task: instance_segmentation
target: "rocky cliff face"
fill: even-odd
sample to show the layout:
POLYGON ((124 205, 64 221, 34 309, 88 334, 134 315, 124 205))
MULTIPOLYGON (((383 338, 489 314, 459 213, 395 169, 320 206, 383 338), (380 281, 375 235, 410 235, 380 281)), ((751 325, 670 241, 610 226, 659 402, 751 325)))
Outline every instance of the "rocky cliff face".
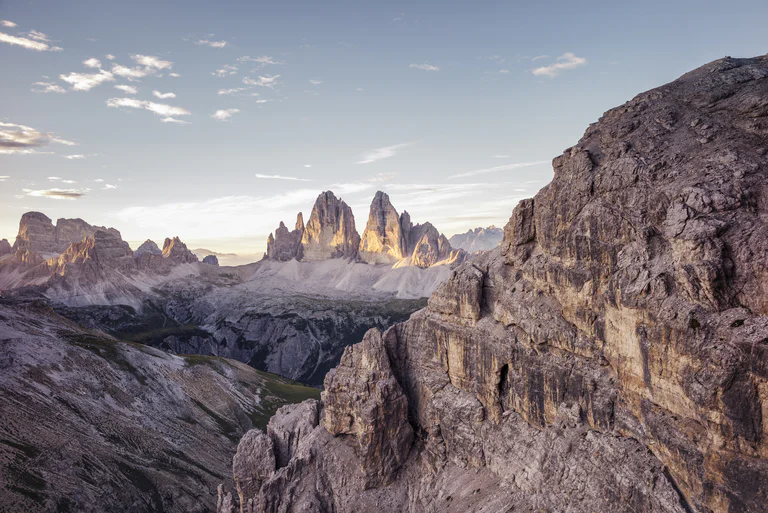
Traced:
POLYGON ((316 201, 302 236, 301 244, 303 253, 302 259, 306 261, 325 260, 331 258, 354 258, 361 240, 355 226, 354 216, 350 207, 329 190, 320 194, 316 201))
POLYGON ((454 248, 462 249, 471 254, 475 254, 493 249, 500 244, 503 238, 503 229, 493 226, 485 228, 477 228, 467 231, 466 233, 453 235, 449 240, 450 245, 454 248))
MULTIPOLYGON (((277 469, 258 491, 259 511, 361 511, 367 508, 406 511, 508 511, 597 511, 762 512, 768 502, 768 296, 765 288, 768 202, 768 57, 716 61, 606 113, 573 148, 554 160, 555 179, 532 199, 521 202, 513 211, 501 247, 462 265, 430 298, 428 308, 383 333, 380 345, 408 402, 410 421, 418 441, 390 484, 367 490, 365 468, 373 468, 355 436, 331 436, 324 419, 302 441, 288 465, 277 469)), ((324 401, 334 405, 333 418, 358 419, 357 404, 377 403, 366 372, 354 384, 328 389, 324 401), (346 402, 346 390, 360 390, 358 402, 346 402)), ((368 434, 391 446, 397 438, 386 415, 368 426, 368 434)), ((380 354, 366 346, 352 351, 380 354)))
MULTIPOLYGON (((412 265, 423 268, 429 267, 451 256, 452 248, 446 237, 442 234, 430 223, 414 225, 409 231, 411 240, 409 247, 411 251, 410 261, 412 265)), ((461 259, 460 263, 466 259, 466 256, 462 257, 459 252, 454 255, 454 260, 461 259)))
POLYGON ((380 263, 391 264, 399 261, 408 255, 408 240, 403 231, 400 217, 391 203, 387 194, 378 191, 371 204, 369 216, 365 230, 361 238, 359 249, 359 257, 362 261, 376 264, 380 263))
POLYGON ((119 237, 119 232, 112 228, 93 226, 80 219, 58 219, 55 227, 48 216, 38 212, 28 212, 23 215, 20 222, 19 231, 14 246, 14 251, 28 251, 47 256, 52 253, 63 253, 71 243, 82 241, 85 237, 91 237, 98 231, 108 232, 119 237))
POLYGON ((270 234, 267 243, 267 258, 278 261, 288 261, 294 259, 301 260, 303 256, 302 240, 305 229, 302 212, 297 215, 295 227, 293 231, 289 231, 282 221, 275 232, 274 237, 270 234))
POLYGON ((177 237, 171 238, 165 238, 164 245, 162 251, 162 256, 173 262, 180 264, 187 263, 193 263, 199 261, 195 254, 188 250, 187 246, 177 237))

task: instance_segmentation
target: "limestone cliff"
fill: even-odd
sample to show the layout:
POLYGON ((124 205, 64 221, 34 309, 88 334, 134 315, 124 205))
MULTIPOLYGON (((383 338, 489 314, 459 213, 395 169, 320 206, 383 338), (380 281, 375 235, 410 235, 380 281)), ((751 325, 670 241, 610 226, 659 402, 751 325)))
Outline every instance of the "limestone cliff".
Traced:
POLYGON ((162 256, 176 263, 182 264, 183 263, 190 263, 197 262, 198 260, 197 256, 189 250, 185 244, 177 237, 167 238, 166 237, 162 251, 162 256))
POLYGON ((354 216, 350 207, 342 200, 338 198, 329 190, 320 194, 316 201, 302 236, 301 243, 303 253, 302 259, 306 261, 324 260, 331 258, 354 258, 361 240, 355 226, 354 216))
MULTIPOLYGON (((768 501, 768 270, 768 187, 768 58, 720 59, 606 113, 575 146, 553 160, 554 180, 534 197, 519 203, 506 226, 501 247, 464 264, 431 296, 428 307, 382 334, 378 347, 385 349, 391 370, 407 400, 410 424, 417 436, 408 457, 380 487, 368 488, 366 469, 376 468, 356 437, 342 436, 323 418, 309 435, 304 435, 293 458, 263 483, 254 502, 264 511, 568 511, 763 512, 768 501)), ((363 371, 357 383, 328 388, 323 401, 333 405, 333 418, 358 419, 360 404, 376 404, 376 379, 363 371)), ((392 418, 382 415, 366 429, 369 437, 380 437, 382 448, 397 443, 392 418)), ((377 336, 371 335, 357 352, 376 355, 377 336)))
POLYGON ((408 254, 407 241, 400 223, 400 217, 391 203, 388 195, 378 190, 371 204, 368 221, 360 241, 359 252, 359 257, 362 261, 370 263, 383 263, 392 264, 404 258, 408 254))
POLYGON ((119 232, 112 228, 93 226, 80 219, 58 219, 55 227, 50 218, 39 212, 28 212, 23 215, 20 221, 19 230, 13 249, 17 252, 32 252, 48 256, 52 253, 60 254, 66 250, 71 243, 78 242, 84 238, 92 236, 98 231, 103 231, 119 236, 119 232))

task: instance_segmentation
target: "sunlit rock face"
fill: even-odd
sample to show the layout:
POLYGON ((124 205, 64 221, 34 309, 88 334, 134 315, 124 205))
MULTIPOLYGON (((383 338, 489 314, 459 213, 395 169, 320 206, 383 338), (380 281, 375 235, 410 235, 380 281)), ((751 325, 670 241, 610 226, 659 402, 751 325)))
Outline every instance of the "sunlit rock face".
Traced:
POLYGON ((477 228, 469 230, 464 233, 454 235, 448 240, 452 247, 465 250, 468 254, 475 254, 493 249, 501 243, 503 236, 503 229, 493 226, 485 228, 477 228))
POLYGON ((198 260, 197 256, 189 250, 185 244, 177 237, 167 238, 166 237, 162 251, 162 256, 176 263, 190 263, 197 262, 198 260))
POLYGON ((39 212, 28 212, 23 215, 20 221, 19 230, 14 246, 15 251, 29 251, 41 254, 60 253, 64 252, 71 243, 80 241, 84 238, 93 236, 98 231, 103 231, 119 236, 119 232, 112 228, 93 226, 80 219, 58 219, 55 226, 47 216, 39 212))
POLYGON ((409 231, 410 240, 409 245, 411 249, 411 265, 423 268, 429 267, 449 257, 452 249, 446 237, 442 234, 430 223, 424 223, 412 227, 409 231))
POLYGON ((302 240, 305 229, 302 213, 298 213, 294 230, 290 231, 281 220, 279 227, 275 230, 274 237, 271 233, 267 241, 267 251, 266 255, 268 259, 279 261, 288 261, 294 259, 301 260, 303 256, 302 240))
POLYGON ((406 257, 408 253, 407 239, 401 226, 401 218, 391 203, 388 195, 380 191, 375 196, 370 207, 370 212, 366 227, 361 238, 359 250, 359 259, 365 262, 377 264, 381 263, 392 264, 406 257))
POLYGON ((315 261, 333 258, 352 258, 356 256, 360 241, 360 237, 355 227, 354 216, 350 207, 342 200, 338 198, 329 190, 320 194, 316 201, 302 236, 301 244, 303 253, 302 260, 309 261, 315 261))
MULTIPOLYGON (((554 180, 533 198, 519 202, 506 226, 501 247, 464 263, 431 296, 428 307, 350 352, 379 355, 368 346, 378 343, 385 348, 391 371, 407 400, 410 424, 419 437, 392 483, 367 489, 366 457, 356 437, 337 429, 336 419, 357 419, 357 410, 380 394, 361 370, 356 381, 327 389, 323 401, 333 405, 330 424, 323 418, 285 470, 279 469, 269 481, 282 479, 280 487, 262 487, 259 493, 276 505, 300 504, 320 512, 331 503, 335 512, 373 510, 382 503, 393 511, 507 511, 512 504, 519 511, 714 512, 762 512, 768 502, 768 237, 768 122, 768 56, 751 59, 720 59, 609 111, 588 129, 578 144, 553 160, 554 180), (316 483, 312 494, 298 487, 303 481, 316 483), (357 393, 354 403, 344 400, 352 390, 357 393)), ((387 424, 370 424, 369 436, 386 434, 387 424)))

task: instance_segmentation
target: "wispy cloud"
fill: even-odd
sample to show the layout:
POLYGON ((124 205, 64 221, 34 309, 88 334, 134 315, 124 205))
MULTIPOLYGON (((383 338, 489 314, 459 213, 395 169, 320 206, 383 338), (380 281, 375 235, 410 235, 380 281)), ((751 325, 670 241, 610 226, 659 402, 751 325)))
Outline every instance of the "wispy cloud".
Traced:
POLYGON ((123 108, 143 109, 165 117, 183 116, 192 114, 188 110, 180 107, 143 100, 139 100, 132 98, 111 98, 106 101, 108 107, 118 108, 125 107, 123 108))
POLYGON ((136 87, 128 85, 121 84, 119 85, 115 85, 114 88, 119 90, 126 94, 130 94, 134 95, 138 93, 138 89, 136 87))
POLYGON ((537 161, 507 164, 499 166, 495 166, 490 168, 480 169, 475 170, 450 176, 450 178, 457 178, 473 176, 484 174, 529 167, 539 165, 547 164, 550 162, 545 160, 546 161, 537 161))
POLYGON ((240 110, 235 108, 231 108, 233 109, 228 109, 218 110, 210 116, 214 119, 221 121, 226 121, 232 118, 233 115, 240 112, 240 110))
POLYGON ((249 88, 231 88, 229 89, 220 89, 217 94, 220 95, 227 95, 236 94, 243 91, 245 91, 249 88))
POLYGON ((537 68, 531 71, 535 76, 547 76, 551 78, 558 76, 563 71, 573 69, 577 67, 585 65, 587 62, 586 58, 578 57, 569 51, 556 59, 556 61, 550 65, 537 68))
POLYGON ((138 65, 133 67, 129 67, 118 64, 113 64, 111 70, 114 75, 125 78, 132 81, 140 79, 148 76, 155 75, 162 71, 171 69, 173 65, 172 61, 163 60, 155 56, 137 54, 131 56, 132 60, 138 65))
POLYGON ((410 64, 409 68, 412 68, 427 71, 438 71, 441 69, 437 66, 436 66, 424 63, 425 64, 410 64))
POLYGON ((539 55, 532 58, 531 57, 531 61, 536 61, 549 58, 549 55, 539 55))
POLYGON ((310 84, 315 85, 319 85, 324 83, 324 81, 322 80, 315 79, 311 79, 309 80, 310 84))
POLYGON ((366 164, 371 163, 394 156, 401 149, 410 145, 410 143, 402 143, 395 145, 389 146, 376 149, 364 155, 362 159, 356 163, 360 164, 366 164))
POLYGON ((81 160, 86 158, 85 155, 81 154, 75 154, 73 155, 66 155, 62 156, 63 158, 71 160, 81 160))
POLYGON ((33 31, 27 35, 28 37, 13 36, 5 33, 0 32, 0 42, 6 43, 12 45, 17 46, 36 51, 62 51, 62 48, 48 43, 51 42, 45 37, 40 37, 46 35, 33 31))
POLYGON ((176 94, 172 92, 164 93, 162 93, 156 90, 154 90, 152 94, 156 97, 160 99, 172 99, 176 98, 176 94))
POLYGON ((35 190, 27 189, 23 189, 24 195, 35 197, 44 197, 59 200, 75 200, 85 195, 85 192, 75 189, 64 189, 54 188, 52 189, 35 190))
POLYGON ((173 73, 169 73, 168 76, 174 78, 178 78, 182 76, 178 73, 172 72, 173 73))
POLYGON ((205 39, 200 39, 195 42, 195 44, 203 46, 208 46, 214 48, 223 48, 229 45, 228 41, 221 40, 217 41, 205 39))
POLYGON ((100 85, 105 82, 115 81, 113 74, 107 71, 101 70, 99 72, 93 74, 72 72, 67 75, 60 75, 61 80, 68 83, 72 86, 72 90, 79 91, 88 91, 100 85))
POLYGON ((248 77, 243 78, 243 83, 247 85, 253 85, 262 87, 273 88, 280 83, 278 81, 281 75, 268 75, 266 76, 259 76, 255 79, 248 77))
POLYGON ((38 153, 35 149, 54 143, 70 146, 77 145, 74 142, 62 139, 50 133, 41 132, 31 127, 12 123, 0 122, 0 154, 31 154, 38 153))
POLYGON ((114 60, 116 57, 112 54, 106 54, 105 57, 108 60, 114 60))
POLYGON ((17 27, 17 24, 11 21, 7 20, 0 20, 0 25, 2 25, 4 27, 12 28, 17 27))
POLYGON ((169 123, 185 125, 190 123, 190 122, 171 117, 166 117, 160 120, 164 123, 169 123))
POLYGON ((237 74, 239 67, 232 65, 225 65, 211 73, 213 75, 222 78, 233 75, 237 74))
POLYGON ((240 63, 253 62, 257 64, 256 70, 268 65, 281 65, 286 63, 274 60, 271 56, 260 56, 255 58, 248 56, 244 56, 237 59, 240 63))
POLYGON ((52 82, 37 82, 33 84, 32 91, 36 93, 53 93, 62 94, 67 93, 65 89, 59 85, 52 82))
POLYGON ((255 174, 255 178, 266 179, 286 180, 293 181, 312 181, 312 180, 304 178, 286 176, 278 175, 273 175, 255 174))

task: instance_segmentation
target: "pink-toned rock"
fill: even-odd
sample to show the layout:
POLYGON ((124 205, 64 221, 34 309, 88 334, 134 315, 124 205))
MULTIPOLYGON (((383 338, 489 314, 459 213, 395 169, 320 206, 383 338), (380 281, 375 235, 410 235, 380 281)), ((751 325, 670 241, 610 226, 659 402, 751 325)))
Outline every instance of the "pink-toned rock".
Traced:
POLYGON ((166 237, 162 251, 162 256, 176 263, 182 264, 183 263, 190 263, 197 262, 198 260, 197 256, 189 250, 185 244, 177 237, 167 238, 166 237))
POLYGON ((332 258, 352 258, 356 256, 360 242, 360 237, 355 227, 355 220, 351 209, 345 202, 338 198, 330 190, 320 194, 316 201, 304 231, 301 242, 303 253, 302 260, 307 261, 325 260, 332 258))
POLYGON ((407 240, 402 230, 400 217, 391 203, 388 195, 378 190, 371 204, 368 221, 360 241, 359 252, 359 257, 363 262, 378 264, 378 263, 391 264, 399 261, 407 256, 407 240))

